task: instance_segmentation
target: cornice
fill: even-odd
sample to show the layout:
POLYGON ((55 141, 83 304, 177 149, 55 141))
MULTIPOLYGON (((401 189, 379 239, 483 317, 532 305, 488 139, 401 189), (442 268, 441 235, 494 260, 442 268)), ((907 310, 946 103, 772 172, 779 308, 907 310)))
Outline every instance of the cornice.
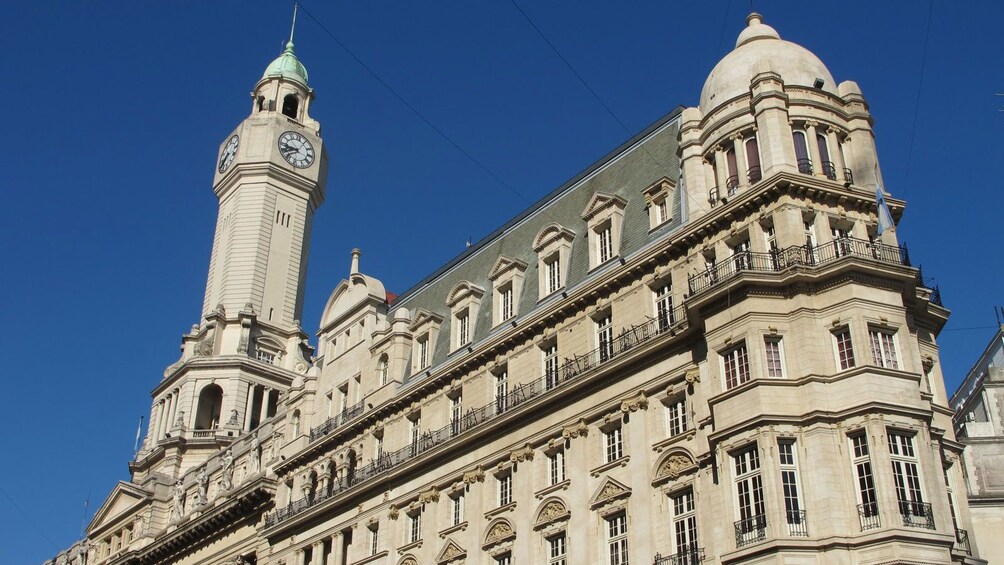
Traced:
POLYGON ((151 395, 155 397, 163 392, 185 377, 190 370, 206 369, 238 368, 244 372, 274 380, 277 385, 290 386, 293 380, 299 375, 295 372, 259 361, 243 355, 194 357, 177 366, 151 391, 151 395))

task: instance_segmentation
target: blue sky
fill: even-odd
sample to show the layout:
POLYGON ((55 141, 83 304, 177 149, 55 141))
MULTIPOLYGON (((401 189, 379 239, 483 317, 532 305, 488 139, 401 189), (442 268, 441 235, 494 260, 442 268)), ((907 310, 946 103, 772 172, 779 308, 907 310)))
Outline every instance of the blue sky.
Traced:
MULTIPOLYGON (((211 185, 218 144, 250 110, 249 92, 288 34, 291 2, 219 1, 211 2, 10 3, 0 24, 7 106, 0 143, 5 211, 0 227, 0 332, 5 432, 0 435, 0 532, 4 563, 39 563, 78 538, 88 496, 87 520, 117 481, 126 478, 138 418, 150 410, 150 391, 177 356, 181 336, 199 317, 216 211, 211 185)), ((311 114, 321 122, 332 161, 326 202, 315 219, 303 324, 312 335, 328 294, 348 271, 351 248, 363 249, 362 269, 399 293, 567 179, 677 105, 696 105, 706 74, 733 44, 748 11, 747 2, 521 2, 521 6, 630 131, 626 131, 585 89, 509 2, 308 2, 306 8, 401 96, 520 195, 513 193, 444 140, 348 55, 309 18, 301 14, 295 45, 317 95, 311 114), (422 223, 424 237, 407 237, 409 226, 422 223)), ((939 339, 948 387, 953 389, 994 332, 993 305, 1004 303, 1000 226, 1003 105, 1004 71, 999 42, 1004 3, 935 3, 922 86, 919 91, 928 2, 846 2, 849 17, 811 2, 757 0, 756 7, 782 36, 815 51, 838 80, 856 80, 870 103, 887 191, 909 203, 899 231, 913 258, 940 286, 953 316, 939 339)))

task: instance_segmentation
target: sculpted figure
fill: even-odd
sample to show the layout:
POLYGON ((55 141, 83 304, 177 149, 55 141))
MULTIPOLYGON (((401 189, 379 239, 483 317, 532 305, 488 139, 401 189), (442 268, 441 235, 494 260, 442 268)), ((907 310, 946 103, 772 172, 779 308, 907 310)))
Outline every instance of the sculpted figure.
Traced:
POLYGON ((209 478, 205 466, 203 466, 196 477, 197 483, 197 487, 196 504, 199 506, 205 505, 208 500, 207 494, 208 488, 208 482, 209 478))
POLYGON ((184 508, 185 491, 182 480, 180 478, 176 483, 174 488, 173 499, 172 520, 178 520, 183 516, 184 508))
POLYGON ((261 451, 261 443, 256 432, 251 439, 251 448, 249 454, 250 460, 249 467, 249 471, 251 475, 258 473, 260 470, 262 449, 261 451))
POLYGON ((222 459, 222 468, 221 489, 226 491, 232 489, 233 487, 234 459, 232 454, 232 450, 228 449, 222 459))

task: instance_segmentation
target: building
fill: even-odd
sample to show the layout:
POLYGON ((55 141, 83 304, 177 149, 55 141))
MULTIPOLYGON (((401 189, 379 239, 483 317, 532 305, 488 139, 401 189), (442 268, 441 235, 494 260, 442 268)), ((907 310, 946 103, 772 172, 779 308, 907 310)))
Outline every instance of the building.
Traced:
POLYGON ((949 314, 912 266, 884 212, 899 219, 905 203, 883 194, 868 105, 855 82, 836 82, 820 60, 751 14, 733 49, 709 74, 698 107, 674 110, 458 257, 397 297, 361 268, 360 252, 353 250, 348 277, 334 289, 322 315, 315 352, 299 323, 312 217, 324 198, 326 155, 318 123, 307 114, 314 95, 291 43, 255 86, 250 114, 221 144, 214 186, 220 205, 201 322, 182 338, 182 355, 154 389, 149 431, 131 467, 132 479, 116 486, 87 528, 87 539, 56 558, 56 564, 237 563, 284 565, 590 563, 984 563, 975 544, 964 545, 956 532, 973 529, 968 504, 944 488, 964 480, 935 341, 949 314))
MULTIPOLYGON (((1004 541, 999 537, 1004 528, 1004 326, 1000 326, 981 356, 950 399, 954 414, 953 424, 956 436, 966 447, 963 462, 966 489, 974 527, 973 536, 985 555, 1004 556, 1004 541)), ((960 487, 953 491, 962 493, 960 487)))

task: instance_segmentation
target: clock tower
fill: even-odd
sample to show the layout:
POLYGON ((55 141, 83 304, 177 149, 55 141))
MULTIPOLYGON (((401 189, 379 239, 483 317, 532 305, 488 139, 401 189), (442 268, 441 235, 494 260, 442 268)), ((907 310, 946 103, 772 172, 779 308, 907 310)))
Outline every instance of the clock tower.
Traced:
POLYGON ((312 350, 300 325, 312 221, 315 211, 323 203, 328 161, 318 122, 308 115, 315 92, 309 87, 307 69, 295 56, 292 35, 283 52, 269 64, 253 91, 250 115, 222 140, 215 166, 213 186, 219 205, 201 320, 182 339, 182 357, 165 371, 164 378, 152 393, 154 400, 147 437, 132 466, 135 482, 177 477, 199 465, 224 446, 262 427, 277 411, 290 388, 301 386, 310 369, 312 350))

